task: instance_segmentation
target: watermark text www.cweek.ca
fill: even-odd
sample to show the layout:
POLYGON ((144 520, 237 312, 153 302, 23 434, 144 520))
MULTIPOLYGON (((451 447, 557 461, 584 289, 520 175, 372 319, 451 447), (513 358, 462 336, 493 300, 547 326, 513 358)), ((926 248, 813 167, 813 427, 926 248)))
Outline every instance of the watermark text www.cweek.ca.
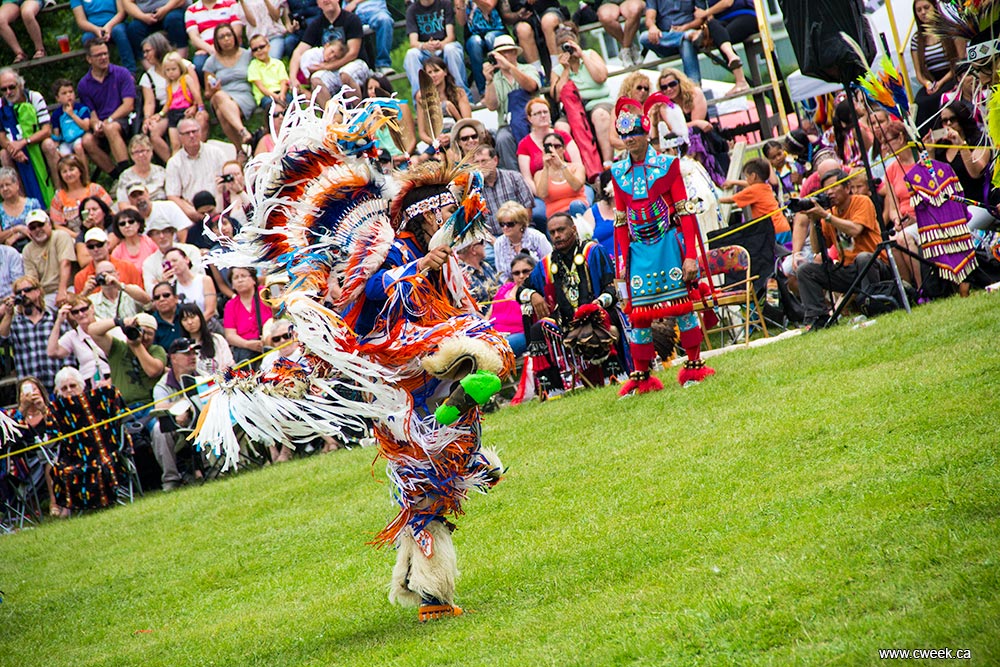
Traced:
POLYGON ((895 648, 891 649, 878 649, 878 653, 879 659, 945 659, 972 660, 971 649, 954 649, 948 648, 926 649, 906 649, 895 648))

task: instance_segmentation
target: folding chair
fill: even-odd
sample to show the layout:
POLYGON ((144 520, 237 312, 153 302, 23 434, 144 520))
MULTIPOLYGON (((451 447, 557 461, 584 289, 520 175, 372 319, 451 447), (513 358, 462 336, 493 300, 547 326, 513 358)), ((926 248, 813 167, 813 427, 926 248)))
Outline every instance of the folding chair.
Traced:
POLYGON ((42 514, 37 490, 32 483, 30 472, 23 456, 5 458, 0 463, 0 533, 11 533, 24 528, 25 524, 32 525, 40 522, 42 514))
POLYGON ((140 496, 144 495, 139 473, 135 460, 132 438, 132 433, 137 430, 134 424, 142 429, 146 428, 139 422, 123 420, 118 430, 118 440, 116 450, 116 454, 119 465, 125 471, 125 478, 118 488, 118 495, 117 502, 121 505, 134 503, 135 494, 137 490, 140 496))
POLYGON ((717 286, 714 297, 710 295, 694 303, 694 311, 698 314, 708 348, 711 349, 711 334, 720 334, 720 346, 726 346, 726 337, 728 332, 729 345, 739 343, 741 331, 744 345, 749 346, 751 327, 759 327, 765 338, 769 336, 754 286, 758 276, 751 274, 750 255, 743 246, 731 245, 708 250, 707 262, 712 278, 723 277, 727 281, 717 286), (709 329, 705 327, 703 312, 711 308, 718 308, 719 324, 709 329), (735 283, 728 281, 736 277, 735 283))

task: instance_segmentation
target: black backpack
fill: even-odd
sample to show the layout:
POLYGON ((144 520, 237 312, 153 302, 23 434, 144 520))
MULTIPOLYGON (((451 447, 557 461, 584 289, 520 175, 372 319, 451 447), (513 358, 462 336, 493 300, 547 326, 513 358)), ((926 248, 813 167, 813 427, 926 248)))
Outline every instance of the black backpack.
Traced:
MULTIPOLYGON (((871 317, 892 311, 903 307, 895 280, 885 280, 868 284, 859 290, 856 302, 859 308, 864 315, 871 317)), ((917 297, 916 290, 908 283, 904 281, 903 283, 907 298, 912 305, 916 303, 917 297)))

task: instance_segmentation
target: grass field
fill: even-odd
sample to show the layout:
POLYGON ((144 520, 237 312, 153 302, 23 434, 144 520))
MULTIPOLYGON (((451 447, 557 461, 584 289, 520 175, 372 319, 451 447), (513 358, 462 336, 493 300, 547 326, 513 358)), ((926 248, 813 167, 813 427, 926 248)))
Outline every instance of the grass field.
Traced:
POLYGON ((1000 398, 1000 299, 981 294, 889 316, 860 331, 846 326, 715 359, 716 378, 684 391, 669 377, 667 392, 620 401, 607 389, 501 411, 486 418, 486 441, 500 447, 509 472, 491 495, 473 497, 455 535, 460 561, 459 602, 476 613, 421 626, 414 611, 390 606, 385 595, 394 553, 364 545, 394 513, 370 449, 304 459, 102 512, 0 538, 0 666, 548 665, 863 665, 879 663, 877 648, 970 648, 974 665, 1000 665, 1000 479, 998 433, 1000 398))

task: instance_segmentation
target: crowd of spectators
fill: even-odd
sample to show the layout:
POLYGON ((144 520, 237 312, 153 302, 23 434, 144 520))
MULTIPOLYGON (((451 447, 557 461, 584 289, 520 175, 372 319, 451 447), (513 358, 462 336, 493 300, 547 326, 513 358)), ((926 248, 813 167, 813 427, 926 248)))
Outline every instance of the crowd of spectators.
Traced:
MULTIPOLYGON (((187 7, 170 0, 123 0, 117 3, 72 3, 84 39, 89 70, 79 82, 53 81, 54 109, 11 68, 0 69, 0 333, 12 373, 20 378, 15 415, 39 437, 30 428, 51 421, 50 397, 59 394, 59 373, 66 369, 66 401, 100 389, 107 405, 175 407, 165 398, 184 388, 185 377, 216 373, 295 339, 287 321, 275 320, 253 269, 220 270, 203 259, 253 217, 242 168, 248 157, 275 145, 267 128, 251 134, 246 121, 261 108, 279 125, 295 89, 313 88, 321 104, 346 86, 363 98, 392 96, 392 23, 384 0, 199 0, 187 7), (362 54, 365 24, 371 29, 372 54, 362 54), (213 118, 227 141, 209 139, 213 118), (115 44, 119 64, 110 62, 109 44, 115 44)), ((564 249, 591 238, 613 259, 614 201, 609 165, 623 155, 624 144, 614 128, 609 65, 596 50, 584 48, 579 30, 555 0, 522 4, 509 0, 415 0, 405 11, 409 47, 403 64, 414 98, 401 106, 396 128, 380 130, 378 166, 386 173, 443 155, 466 161, 481 172, 494 243, 473 245, 458 254, 473 295, 519 355, 525 354, 538 308, 522 307, 513 296, 554 252, 553 224, 564 249), (496 114, 495 130, 471 117, 477 104, 496 114)), ((618 95, 642 103, 656 90, 671 100, 650 110, 651 146, 678 156, 690 191, 696 178, 711 200, 734 205, 768 228, 787 256, 775 263, 807 325, 822 324, 829 312, 828 292, 844 291, 867 265, 866 283, 882 278, 885 258, 867 264, 885 230, 898 243, 897 260, 904 279, 919 289, 926 275, 905 175, 915 162, 903 124, 853 98, 835 99, 828 129, 806 122, 786 137, 767 141, 739 167, 741 178, 726 181, 731 148, 710 118, 697 61, 697 47, 710 38, 734 73, 736 92, 747 87, 733 46, 754 31, 752 4, 743 0, 710 0, 704 9, 676 0, 627 1, 601 5, 593 16, 620 45, 623 65, 640 61, 639 44, 661 56, 681 55, 682 69, 630 72, 618 83, 618 95), (858 173, 865 153, 874 161, 879 182, 874 192, 858 173), (824 190, 830 198, 791 213, 789 201, 824 190)), ((971 202, 989 204, 991 150, 979 147, 984 133, 972 74, 958 69, 955 46, 923 32, 925 0, 917 0, 917 107, 940 146, 933 156, 953 167, 971 202)), ((148 423, 164 489, 183 483, 168 424, 154 419, 148 423)), ((81 506, 60 489, 46 472, 54 515, 81 506)), ((185 427, 191 415, 177 410, 172 428, 185 427)), ((24 2, 19 15, 28 27, 31 3, 24 2)), ((276 447, 270 458, 285 461, 291 452, 276 447)), ((997 241, 984 231, 978 238, 986 248, 997 241)))

